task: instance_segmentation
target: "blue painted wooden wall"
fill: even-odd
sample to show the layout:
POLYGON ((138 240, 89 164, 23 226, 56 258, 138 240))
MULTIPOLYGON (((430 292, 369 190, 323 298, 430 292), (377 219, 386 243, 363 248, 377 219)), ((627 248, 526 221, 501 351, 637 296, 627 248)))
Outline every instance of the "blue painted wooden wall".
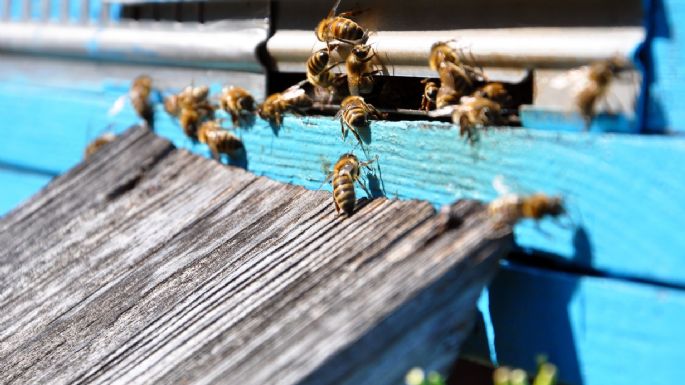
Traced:
MULTIPOLYGON (((649 39, 645 44, 647 70, 645 131, 670 132, 666 135, 608 134, 558 131, 563 124, 539 114, 530 120, 540 123, 524 129, 490 130, 475 147, 461 141, 453 125, 427 122, 380 122, 372 123, 364 154, 351 138, 341 141, 339 123, 330 118, 288 116, 279 131, 257 118, 253 126, 238 131, 246 146, 246 158, 234 161, 261 175, 318 189, 324 176, 321 163, 334 162, 341 153, 353 151, 363 158, 378 156, 377 168, 369 181, 375 194, 404 199, 427 199, 437 206, 464 197, 489 200, 497 195, 489 183, 499 173, 526 190, 565 195, 571 213, 562 224, 546 221, 538 228, 531 222, 516 227, 516 238, 525 256, 505 263, 489 291, 489 315, 495 335, 494 347, 500 363, 532 368, 535 354, 545 353, 560 367, 562 379, 575 384, 669 384, 679 382, 680 359, 685 357, 685 236, 685 206, 681 202, 685 192, 685 138, 677 134, 685 128, 685 118, 679 93, 685 81, 680 69, 685 50, 678 24, 685 19, 685 0, 653 0, 648 3, 649 39)), ((80 161, 85 144, 107 126, 119 132, 138 121, 129 105, 114 118, 106 113, 117 98, 126 93, 128 83, 121 79, 102 79, 47 86, 38 78, 16 76, 0 81, 0 114, 3 118, 0 162, 0 213, 6 212, 46 184, 52 178, 80 161)), ((206 155, 207 151, 183 138, 179 126, 158 108, 156 130, 179 146, 206 155)), ((620 122, 604 122, 614 131, 625 132, 620 122)))

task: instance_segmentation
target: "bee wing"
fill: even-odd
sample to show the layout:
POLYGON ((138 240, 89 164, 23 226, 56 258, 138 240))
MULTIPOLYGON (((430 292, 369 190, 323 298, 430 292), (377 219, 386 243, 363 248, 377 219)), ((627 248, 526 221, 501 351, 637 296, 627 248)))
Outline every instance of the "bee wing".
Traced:
POLYGON ((492 181, 492 185, 496 192, 501 196, 513 196, 517 194, 522 192, 522 189, 518 186, 512 184, 511 182, 507 181, 503 175, 496 175, 492 181))
POLYGON ((553 77, 549 82, 550 87, 561 90, 567 90, 574 94, 576 94, 583 90, 587 85, 589 81, 589 66, 584 66, 569 71, 566 73, 553 77))
POLYGON ((118 98, 115 101, 110 108, 107 113, 108 117, 113 117, 117 115, 122 111, 126 104, 128 97, 127 95, 123 95, 118 98))
POLYGON ((288 100, 295 99, 299 97, 303 94, 305 94, 305 90, 301 88, 299 84, 290 87, 284 91, 281 95, 281 96, 284 100, 288 100))
POLYGON ((337 10, 338 7, 341 1, 342 0, 337 0, 332 7, 329 12, 327 16, 329 18, 333 17, 336 14, 337 10))

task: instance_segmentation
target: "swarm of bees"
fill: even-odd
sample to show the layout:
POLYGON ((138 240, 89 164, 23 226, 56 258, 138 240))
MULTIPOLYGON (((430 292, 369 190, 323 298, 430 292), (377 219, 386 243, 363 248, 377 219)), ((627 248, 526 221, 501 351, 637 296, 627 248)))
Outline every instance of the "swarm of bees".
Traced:
MULTIPOLYGON (((287 113, 303 114, 316 108, 331 107, 336 111, 335 118, 340 121, 342 141, 350 131, 364 151, 364 131, 369 130, 371 121, 384 119, 396 111, 375 107, 372 103, 382 106, 385 94, 378 89, 385 87, 386 78, 379 82, 379 77, 386 76, 388 63, 383 61, 373 45, 368 43, 371 32, 354 19, 359 12, 337 12, 341 0, 337 0, 329 12, 314 28, 316 38, 326 46, 314 49, 304 64, 305 80, 270 95, 259 104, 244 87, 225 86, 217 96, 210 97, 209 87, 192 85, 164 98, 164 110, 176 118, 185 135, 195 143, 207 145, 213 157, 219 159, 222 154, 233 158, 244 149, 243 143, 234 133, 223 127, 223 119, 217 119, 217 110, 229 115, 233 128, 249 126, 257 115, 274 126, 281 126, 287 113)), ((511 126, 515 121, 520 103, 511 93, 513 84, 491 80, 466 49, 457 48, 454 40, 435 42, 428 51, 428 67, 437 74, 433 78, 421 80, 420 104, 413 107, 425 116, 449 119, 459 127, 459 135, 472 145, 477 143, 482 132, 493 126, 511 126)), ((498 223, 512 225, 524 218, 538 220, 545 217, 557 217, 565 213, 563 198, 536 193, 531 195, 505 194, 490 203, 489 211, 498 223)), ((370 194, 360 175, 361 170, 375 162, 368 159, 363 162, 350 151, 340 156, 325 182, 332 182, 334 206, 338 214, 352 215, 356 206, 355 184, 370 194)), ((586 86, 575 96, 575 105, 589 127, 597 111, 597 102, 605 97, 612 80, 629 67, 622 59, 615 58, 590 64, 586 86)), ((152 128, 154 121, 154 109, 150 101, 153 79, 143 74, 134 80, 128 95, 137 114, 152 128)), ((107 138, 99 138, 88 147, 87 154, 102 143, 106 143, 107 138)))

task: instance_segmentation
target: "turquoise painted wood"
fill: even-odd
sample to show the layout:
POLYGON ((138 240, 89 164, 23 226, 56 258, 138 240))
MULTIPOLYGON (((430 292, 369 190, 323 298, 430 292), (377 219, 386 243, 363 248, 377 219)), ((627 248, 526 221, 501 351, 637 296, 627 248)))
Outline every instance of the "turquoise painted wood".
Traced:
POLYGON ((682 362, 685 358, 685 328, 685 291, 600 277, 579 276, 509 264, 501 269, 490 288, 490 312, 495 332, 495 344, 499 363, 534 370, 536 354, 547 354, 550 360, 559 366, 561 378, 570 384, 599 385, 633 385, 637 384, 668 385, 680 382, 682 375, 682 362))
POLYGON ((0 216, 5 214, 36 193, 46 185, 52 178, 52 176, 32 173, 22 172, 10 169, 0 167, 0 216))
MULTIPOLYGON (((57 0, 51 1, 48 11, 49 15, 43 15, 42 0, 10 0, 10 20, 17 21, 23 20, 23 16, 22 1, 30 1, 31 7, 30 19, 34 21, 40 21, 47 20, 53 22, 61 21, 62 15, 62 5, 63 1, 68 1, 68 22, 73 23, 79 23, 81 20, 81 10, 82 2, 79 0, 57 0)), ((93 23, 99 23, 101 12, 103 5, 103 0, 90 0, 88 3, 88 20, 93 23)), ((117 3, 110 4, 109 17, 108 21, 113 22, 119 22, 121 14, 121 4, 117 3)), ((0 18, 4 17, 4 10, 0 8, 0 18)))
POLYGON ((682 69, 685 58, 685 0, 650 0, 650 43, 647 47, 650 61, 649 82, 648 117, 647 126, 654 131, 660 131, 664 130, 676 132, 685 132, 685 110, 683 106, 683 98, 685 94, 685 74, 682 69))
MULTIPOLYGON (((520 247, 555 255, 580 266, 590 267, 615 276, 645 279, 675 285, 685 285, 685 239, 679 230, 685 227, 685 207, 676 198, 685 194, 685 170, 680 166, 685 159, 685 138, 654 136, 562 133, 517 129, 494 129, 484 134, 477 145, 470 145, 458 137, 457 128, 451 124, 431 122, 373 122, 367 135, 366 156, 350 135, 344 143, 340 136, 340 123, 330 117, 297 117, 288 115, 283 126, 278 130, 258 118, 251 127, 236 131, 246 145, 246 158, 232 161, 257 174, 315 189, 319 188, 325 176, 324 163, 332 165, 342 153, 353 151, 364 160, 379 157, 370 180, 366 179, 374 194, 403 199, 426 199, 438 206, 460 198, 473 198, 488 201, 498 196, 490 184, 495 175, 501 175, 524 191, 539 191, 566 196, 570 215, 559 223, 543 221, 539 228, 529 221, 516 227, 516 237, 520 247)), ((60 173, 78 162, 87 141, 109 124, 119 132, 138 121, 129 105, 113 119, 107 117, 108 108, 127 88, 116 85, 80 85, 74 89, 46 91, 39 87, 5 84, 0 89, 0 112, 21 129, 2 128, 4 140, 0 144, 0 162, 60 173)), ((156 126, 159 133, 171 139, 177 145, 207 155, 204 146, 193 144, 182 135, 180 127, 158 106, 156 126)))

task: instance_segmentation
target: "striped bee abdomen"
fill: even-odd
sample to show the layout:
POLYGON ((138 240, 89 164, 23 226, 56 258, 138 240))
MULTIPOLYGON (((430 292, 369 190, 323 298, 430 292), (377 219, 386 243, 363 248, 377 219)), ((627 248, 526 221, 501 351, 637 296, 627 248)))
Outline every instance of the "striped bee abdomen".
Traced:
POLYGON ((333 33, 333 36, 337 39, 352 41, 361 40, 364 36, 364 30, 355 22, 349 19, 342 17, 337 17, 330 23, 330 27, 333 33))
POLYGON ((313 75, 317 75, 321 73, 325 69, 328 64, 329 60, 329 55, 326 49, 321 49, 312 54, 308 60, 306 64, 307 68, 307 73, 313 75))
POLYGON ((354 187, 354 180, 349 170, 343 169, 333 178, 333 192, 334 198, 338 211, 342 210, 346 215, 351 215, 354 210, 356 199, 354 187))
POLYGON ((364 109, 360 107, 352 107, 344 111, 343 115, 343 119, 350 125, 354 127, 359 127, 363 126, 367 124, 367 118, 366 113, 364 109))

